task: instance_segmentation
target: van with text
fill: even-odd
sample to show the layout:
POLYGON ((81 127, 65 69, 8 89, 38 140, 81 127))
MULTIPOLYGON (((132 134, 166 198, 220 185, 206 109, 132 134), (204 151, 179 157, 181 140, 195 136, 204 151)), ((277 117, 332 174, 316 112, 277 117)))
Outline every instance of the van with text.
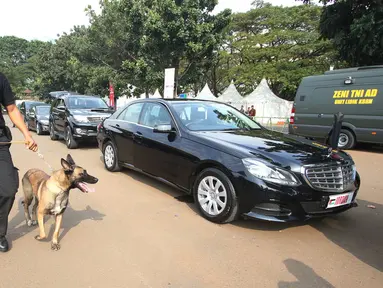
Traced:
POLYGON ((334 119, 334 114, 341 112, 344 116, 343 122, 338 145, 340 149, 353 149, 357 143, 366 143, 383 144, 383 66, 367 66, 365 67, 359 67, 327 71, 322 75, 311 76, 303 78, 298 88, 291 114, 289 128, 289 133, 292 134, 320 140, 328 140, 330 135, 334 119))

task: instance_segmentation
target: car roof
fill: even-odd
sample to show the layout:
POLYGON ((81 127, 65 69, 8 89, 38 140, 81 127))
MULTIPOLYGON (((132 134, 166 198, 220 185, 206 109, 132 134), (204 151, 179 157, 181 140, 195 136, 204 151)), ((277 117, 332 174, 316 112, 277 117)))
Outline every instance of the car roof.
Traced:
POLYGON ((224 103, 223 103, 217 100, 213 100, 195 99, 191 99, 173 98, 166 99, 162 98, 142 98, 144 99, 139 98, 139 99, 132 100, 135 102, 142 101, 146 101, 151 102, 153 101, 165 103, 177 103, 198 102, 217 103, 226 104, 224 103))
POLYGON ((93 98, 97 98, 102 99, 98 96, 94 95, 89 95, 73 94, 64 94, 66 95, 61 95, 57 98, 60 99, 72 98, 78 97, 76 98, 80 97, 82 98, 86 97, 93 98))

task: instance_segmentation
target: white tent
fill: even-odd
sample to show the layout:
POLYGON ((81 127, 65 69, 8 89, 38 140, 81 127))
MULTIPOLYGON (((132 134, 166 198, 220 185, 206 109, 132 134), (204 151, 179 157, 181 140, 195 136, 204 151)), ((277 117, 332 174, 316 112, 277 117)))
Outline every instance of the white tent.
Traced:
POLYGON ((256 110, 256 118, 258 122, 265 124, 270 121, 274 124, 284 120, 288 119, 291 112, 292 107, 293 103, 289 101, 280 98, 273 93, 269 87, 267 83, 266 79, 263 79, 254 91, 243 99, 246 101, 247 108, 253 105, 256 110))
POLYGON ((202 90, 197 96, 195 99, 206 100, 217 100, 217 99, 210 90, 207 83, 206 84, 202 90))
POLYGON ((237 108, 239 108, 243 105, 245 104, 244 98, 241 95, 236 88, 233 81, 232 81, 230 85, 223 93, 218 99, 218 101, 226 103, 228 103, 233 106, 237 108))
POLYGON ((162 98, 161 93, 160 95, 159 89, 156 89, 156 90, 153 96, 149 98, 156 98, 157 99, 162 98))

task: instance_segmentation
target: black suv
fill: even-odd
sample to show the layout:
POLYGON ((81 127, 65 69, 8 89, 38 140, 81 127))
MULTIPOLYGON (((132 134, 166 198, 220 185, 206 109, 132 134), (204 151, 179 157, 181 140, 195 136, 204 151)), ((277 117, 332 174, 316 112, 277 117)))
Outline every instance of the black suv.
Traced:
POLYGON ((77 148, 80 141, 85 140, 96 140, 98 124, 113 113, 114 109, 110 107, 100 98, 95 96, 75 95, 69 95, 68 94, 59 96, 52 102, 49 118, 49 126, 50 138, 57 141, 59 137, 64 138, 66 144, 69 149, 73 149, 77 148))

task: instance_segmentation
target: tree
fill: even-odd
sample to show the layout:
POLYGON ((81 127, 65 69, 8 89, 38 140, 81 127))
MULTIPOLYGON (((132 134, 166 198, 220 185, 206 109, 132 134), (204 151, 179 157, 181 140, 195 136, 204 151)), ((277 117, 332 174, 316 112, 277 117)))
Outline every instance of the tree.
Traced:
POLYGON ((225 59, 223 63, 225 71, 229 69, 229 74, 225 76, 227 85, 233 79, 243 95, 253 91, 262 78, 266 78, 272 90, 281 97, 288 100, 294 99, 297 87, 304 76, 322 73, 329 69, 330 65, 334 64, 335 53, 330 41, 321 40, 318 30, 321 8, 313 5, 304 5, 293 7, 279 7, 257 0, 255 8, 245 13, 236 14, 231 25, 231 32, 229 44, 221 54, 225 59))
POLYGON ((8 78, 13 89, 16 94, 19 94, 28 88, 32 88, 33 84, 36 80, 37 75, 36 75, 33 64, 33 58, 40 49, 43 49, 45 43, 40 41, 30 41, 12 36, 6 36, 4 37, 0 37, 0 69, 8 78))
MULTIPOLYGON (((359 66, 383 64, 383 55, 381 52, 383 48, 383 5, 382 0, 321 0, 320 2, 324 4, 320 22, 320 33, 324 38, 332 40, 335 48, 339 51, 339 58, 347 62, 352 66, 359 66)), ((302 0, 306 3, 311 2, 308 0, 302 0)))

